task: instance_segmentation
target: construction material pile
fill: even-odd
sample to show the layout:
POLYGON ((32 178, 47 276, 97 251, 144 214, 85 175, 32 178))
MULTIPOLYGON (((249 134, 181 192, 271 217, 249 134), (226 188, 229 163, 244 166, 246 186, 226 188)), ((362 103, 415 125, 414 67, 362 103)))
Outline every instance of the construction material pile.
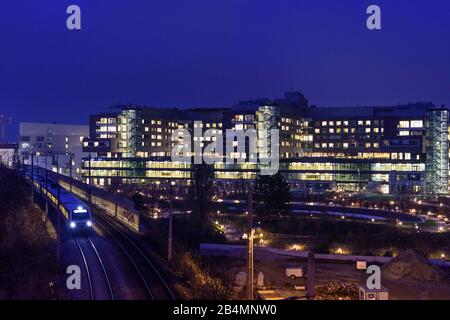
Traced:
POLYGON ((326 284, 315 287, 317 291, 316 293, 315 300, 358 300, 358 283, 354 282, 331 281, 326 284))
POLYGON ((406 280, 415 281, 438 282, 446 277, 445 273, 441 270, 428 263, 426 258, 422 256, 413 250, 408 249, 394 258, 382 267, 382 278, 390 280, 406 280))

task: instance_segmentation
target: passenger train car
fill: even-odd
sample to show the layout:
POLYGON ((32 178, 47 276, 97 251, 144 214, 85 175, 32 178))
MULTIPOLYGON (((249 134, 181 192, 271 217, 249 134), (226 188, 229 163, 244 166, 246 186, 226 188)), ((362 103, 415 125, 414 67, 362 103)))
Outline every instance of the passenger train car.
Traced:
POLYGON ((55 207, 58 208, 65 218, 67 222, 68 227, 74 231, 77 231, 82 229, 87 230, 92 229, 92 216, 90 207, 71 193, 60 187, 58 185, 55 181, 39 176, 35 176, 33 182, 36 189, 37 189, 52 202, 55 207), (58 201, 58 195, 59 197, 59 204, 58 201))

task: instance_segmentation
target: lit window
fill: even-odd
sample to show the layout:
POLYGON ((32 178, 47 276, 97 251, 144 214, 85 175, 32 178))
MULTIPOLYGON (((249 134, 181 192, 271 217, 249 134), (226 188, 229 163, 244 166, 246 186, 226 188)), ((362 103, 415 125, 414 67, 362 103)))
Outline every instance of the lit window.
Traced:
POLYGON ((322 126, 327 126, 327 121, 322 121, 322 126))
POLYGON ((421 120, 414 120, 410 122, 411 129, 412 128, 423 128, 423 121, 421 120))
POLYGON ((365 128, 365 133, 370 133, 371 132, 371 128, 365 128))
POLYGON ((399 126, 397 127, 402 128, 409 128, 410 126, 410 122, 408 121, 400 121, 399 124, 399 126))
POLYGON ((399 132, 399 136, 409 136, 410 135, 410 131, 404 130, 403 130, 399 132))
POLYGON ((366 120, 368 121, 365 121, 365 124, 369 126, 371 125, 371 121, 370 120, 366 120))

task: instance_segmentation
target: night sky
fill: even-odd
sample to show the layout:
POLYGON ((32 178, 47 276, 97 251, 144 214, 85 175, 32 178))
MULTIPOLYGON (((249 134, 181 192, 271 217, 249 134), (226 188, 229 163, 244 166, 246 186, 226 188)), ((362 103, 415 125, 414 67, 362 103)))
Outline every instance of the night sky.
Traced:
POLYGON ((53 121, 71 123, 87 123, 89 114, 107 110, 109 105, 131 102, 142 105, 169 107, 214 106, 228 106, 241 99, 257 97, 277 97, 290 88, 303 92, 312 104, 320 106, 385 105, 418 101, 429 101, 450 106, 450 0, 371 0, 70 0, 3 0, 0 4, 0 112, 14 118, 14 123, 8 129, 8 138, 16 139, 19 121, 53 121), (382 31, 369 31, 366 27, 366 7, 375 3, 382 8, 382 31), (82 12, 82 31, 69 31, 66 27, 66 7, 71 4, 80 5, 82 12))

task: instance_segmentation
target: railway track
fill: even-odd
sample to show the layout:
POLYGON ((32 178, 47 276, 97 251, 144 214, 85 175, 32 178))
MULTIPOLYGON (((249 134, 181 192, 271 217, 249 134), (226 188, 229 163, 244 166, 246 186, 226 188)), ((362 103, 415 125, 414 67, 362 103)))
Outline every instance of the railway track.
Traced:
POLYGON ((104 264, 98 251, 90 236, 86 238, 74 239, 79 249, 83 262, 88 282, 90 300, 115 300, 114 292, 104 264))
POLYGON ((95 214, 95 221, 96 225, 104 230, 114 241, 134 267, 146 290, 148 298, 152 300, 175 300, 176 298, 174 294, 165 280, 154 264, 149 258, 138 244, 118 226, 116 222, 112 222, 107 218, 103 217, 102 214, 95 214))

